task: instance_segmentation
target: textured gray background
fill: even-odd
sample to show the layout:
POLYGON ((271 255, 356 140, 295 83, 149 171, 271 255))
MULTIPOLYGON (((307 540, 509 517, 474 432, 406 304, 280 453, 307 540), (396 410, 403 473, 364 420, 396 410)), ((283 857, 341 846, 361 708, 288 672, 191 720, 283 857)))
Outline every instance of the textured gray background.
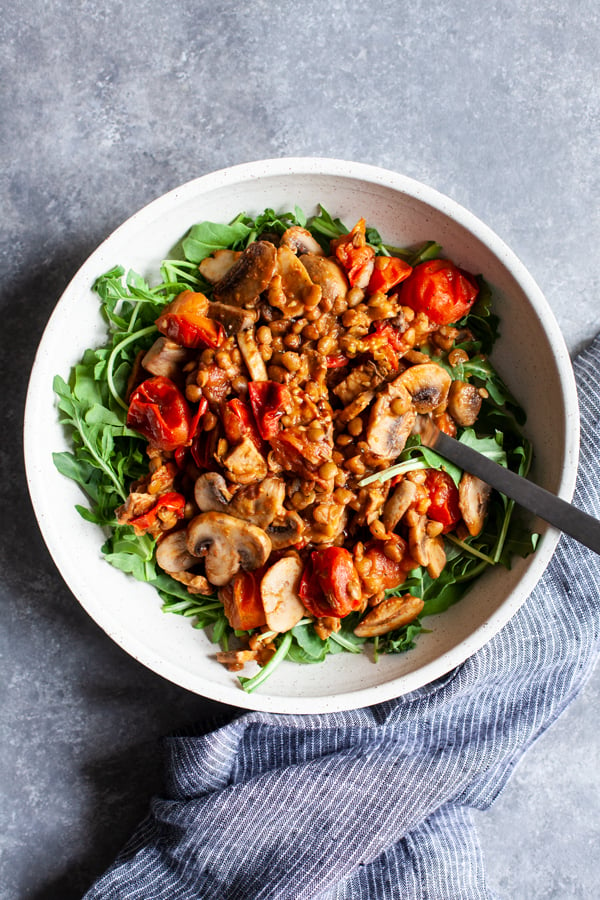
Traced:
MULTIPOLYGON (((68 280, 97 244, 137 208, 181 182, 229 164, 282 155, 323 155, 369 162, 411 175, 450 195, 488 223, 518 253, 545 292, 573 353, 600 329, 598 270, 600 171, 599 153, 598 6, 594 0, 481 3, 477 0, 364 4, 305 2, 208 3, 203 0, 53 4, 36 1, 6 4, 0 22, 1 245, 3 427, 1 457, 3 484, 1 560, 0 897, 76 899, 110 861, 160 786, 160 736, 172 729, 205 720, 217 707, 166 683, 127 657, 85 615, 60 579, 38 533, 26 493, 19 447, 27 377, 44 324, 68 280)), ((477 813, 491 884, 505 899, 598 897, 600 854, 600 742, 598 735, 600 676, 597 672, 578 699, 520 763, 508 788, 489 813, 477 813)))

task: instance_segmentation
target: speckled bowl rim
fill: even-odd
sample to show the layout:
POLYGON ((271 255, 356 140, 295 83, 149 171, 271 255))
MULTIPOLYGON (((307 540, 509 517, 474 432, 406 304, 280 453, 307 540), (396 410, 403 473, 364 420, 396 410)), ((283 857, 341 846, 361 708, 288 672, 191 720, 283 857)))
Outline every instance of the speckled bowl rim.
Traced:
POLYGON ((284 698, 267 694, 246 694, 234 686, 220 685, 201 677, 191 677, 188 670, 166 661, 151 651, 130 632, 124 633, 117 622, 106 620, 94 598, 94 590, 82 591, 73 577, 71 566, 44 513, 44 474, 39 457, 39 440, 36 430, 36 408, 43 393, 42 380, 48 376, 41 361, 44 346, 62 299, 83 286, 87 288, 98 274, 98 258, 111 242, 119 242, 130 229, 136 229, 179 204, 182 198, 270 176, 320 175, 357 180, 398 191, 426 204, 460 224, 491 251, 519 284, 541 321, 557 366, 565 402, 565 416, 571 426, 565 432, 563 451, 564 464, 557 493, 566 500, 571 500, 576 481, 579 441, 579 420, 577 394, 571 362, 561 331, 542 292, 526 268, 514 253, 495 232, 469 211, 442 193, 413 179, 390 170, 362 163, 322 157, 289 157, 255 161, 225 168, 192 180, 179 186, 149 203, 124 222, 92 253, 67 286, 44 331, 31 373, 27 395, 24 426, 24 447, 27 481, 35 513, 46 544, 62 576, 81 604, 107 635, 138 661, 175 684, 216 701, 251 710, 306 714, 332 712, 360 708, 408 694, 446 675, 486 644, 512 617, 531 593, 549 563, 560 535, 556 529, 548 528, 542 545, 533 556, 518 586, 478 631, 431 662, 411 672, 378 685, 346 693, 316 697, 293 696, 284 698))

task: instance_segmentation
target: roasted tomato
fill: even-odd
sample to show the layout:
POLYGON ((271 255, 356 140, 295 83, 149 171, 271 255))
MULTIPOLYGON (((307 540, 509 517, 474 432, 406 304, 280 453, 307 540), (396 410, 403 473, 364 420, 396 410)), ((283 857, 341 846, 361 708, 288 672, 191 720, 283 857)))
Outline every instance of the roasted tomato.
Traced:
POLYGON ((144 533, 149 531, 160 525, 162 519, 170 518, 176 520, 183 518, 185 509, 185 499, 182 494, 175 492, 168 492, 159 496, 155 505, 148 512, 129 520, 128 524, 134 527, 137 533, 144 533))
POLYGON ((237 397, 224 403, 221 410, 221 415, 226 438, 232 445, 239 444, 248 435, 257 448, 261 450, 263 443, 254 420, 252 412, 248 405, 237 397))
POLYGON ((351 285, 355 287, 367 288, 374 269, 375 251, 366 241, 366 223, 362 217, 350 232, 331 242, 331 248, 336 258, 343 268, 351 285))
POLYGON ((218 348, 224 340, 225 334, 222 324, 204 315, 208 309, 208 300, 203 293, 197 293, 187 290, 178 295, 164 310, 156 322, 157 329, 169 339, 186 348, 218 348))
POLYGON ((254 571, 244 571, 240 570, 226 587, 220 589, 219 596, 223 603, 225 614, 231 627, 237 630, 249 631, 267 624, 261 597, 260 584, 263 569, 254 571))
POLYGON ((426 479, 424 485, 429 495, 430 503, 427 513, 428 518, 444 524, 444 532, 451 530, 461 520, 461 514, 459 506, 459 492, 452 478, 445 472, 433 469, 428 469, 426 475, 426 479))
POLYGON ((252 381, 247 385, 254 418, 261 436, 265 440, 269 440, 275 437, 281 428, 279 420, 289 406, 291 401, 288 388, 274 381, 252 381))
POLYGON ((418 313, 424 313, 433 322, 439 325, 454 323, 461 319, 469 310, 477 297, 479 288, 473 276, 457 267, 449 260, 437 259, 424 262, 416 266, 409 277, 401 286, 399 292, 400 303, 411 308, 418 313))
POLYGON ((164 376, 156 376, 143 382, 131 395, 127 419, 127 425, 147 438, 151 447, 167 451, 173 450, 188 443, 191 437, 191 416, 188 404, 182 393, 170 379, 164 376))
POLYGON ((408 278, 413 270, 409 264, 396 257, 377 256, 374 261, 374 268, 366 291, 370 294, 377 292, 387 293, 389 290, 408 278))
POLYGON ((361 596, 360 582, 352 556, 348 550, 338 547, 327 547, 312 552, 303 573, 299 587, 299 596, 303 604, 310 613, 319 618, 331 616, 340 618, 359 608, 361 596))
POLYGON ((367 593, 372 595, 383 590, 388 590, 396 588, 406 580, 407 573, 417 565, 408 554, 406 542, 399 535, 393 535, 392 539, 398 548, 400 556, 400 560, 392 560, 384 553, 385 541, 375 540, 366 543, 363 558, 369 562, 371 566, 360 576, 367 593))

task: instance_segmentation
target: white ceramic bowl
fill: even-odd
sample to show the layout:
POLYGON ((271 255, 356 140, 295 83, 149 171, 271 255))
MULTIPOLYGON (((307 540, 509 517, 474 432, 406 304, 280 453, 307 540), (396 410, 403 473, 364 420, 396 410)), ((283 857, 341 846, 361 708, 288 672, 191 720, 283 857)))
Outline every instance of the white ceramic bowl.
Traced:
POLYGON ((112 639, 143 664, 178 685, 211 699, 246 708, 283 712, 315 713, 362 707, 405 694, 442 676, 480 648, 510 619, 531 592, 552 556, 558 534, 538 521, 534 526, 543 534, 535 555, 516 562, 512 570, 490 570, 460 602, 442 615, 426 619, 431 632, 420 636, 415 650, 382 658, 375 664, 365 655, 338 654, 317 665, 282 664, 266 683, 249 696, 239 688, 236 677, 215 661, 215 649, 204 633, 179 616, 163 614, 157 593, 104 563, 99 551, 104 538, 99 528, 83 521, 73 507, 83 499, 77 486, 54 470, 50 452, 69 448, 58 422, 52 387, 53 375, 66 376, 85 348, 103 343, 105 333, 96 295, 89 290, 96 277, 119 263, 156 281, 160 261, 193 223, 203 220, 228 222, 241 210, 256 214, 268 206, 280 212, 298 205, 311 215, 319 202, 350 227, 363 215, 390 244, 409 245, 432 238, 441 243, 447 256, 467 270, 483 274, 493 287, 502 331, 493 362, 528 413, 527 432, 535 446, 534 480, 568 500, 573 495, 578 453, 578 407, 572 369, 563 339, 543 294, 515 255, 488 227, 450 199, 409 178, 371 166, 328 159, 292 158, 257 162, 225 169, 189 182, 154 201, 126 221, 91 256, 75 276, 55 308, 42 339, 31 376, 25 418, 25 457, 30 493, 43 536, 59 570, 79 602, 112 639))

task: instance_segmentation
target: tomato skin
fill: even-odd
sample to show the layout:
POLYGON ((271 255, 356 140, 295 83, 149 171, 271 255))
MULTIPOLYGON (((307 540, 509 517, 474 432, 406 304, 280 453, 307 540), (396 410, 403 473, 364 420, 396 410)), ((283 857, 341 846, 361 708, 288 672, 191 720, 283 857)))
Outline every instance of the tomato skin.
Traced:
POLYGON ((157 329, 168 338, 181 346, 189 348, 206 347, 216 349, 221 345, 225 337, 225 333, 222 325, 204 314, 208 308, 208 300, 203 293, 197 293, 187 290, 178 295, 164 310, 156 322, 157 329))
POLYGON ((374 269, 367 289, 367 293, 381 292, 386 293, 394 287, 408 278, 413 270, 409 264, 396 257, 376 256, 374 263, 374 269))
POLYGON ((262 450, 263 443, 250 409, 242 400, 235 398, 224 403, 221 410, 223 426, 227 440, 232 444, 239 444, 247 435, 259 450, 262 450))
POLYGON ((312 552, 303 573, 299 587, 299 597, 306 609, 318 618, 329 616, 342 618, 360 607, 361 595, 360 582, 351 553, 343 547, 327 547, 312 552))
POLYGON ((418 264, 406 281, 402 283, 398 294, 400 303, 411 308, 416 312, 425 313, 430 320, 440 326, 458 321, 468 312, 477 297, 479 289, 472 275, 458 268, 449 260, 437 259, 418 264))
POLYGON ((433 469, 428 469, 426 475, 424 486, 429 495, 430 503, 427 512, 427 517, 444 525, 444 532, 451 531, 461 518, 458 489, 450 476, 445 472, 433 469))
POLYGON ((366 224, 364 218, 361 218, 349 233, 331 241, 331 248, 336 258, 343 268, 351 286, 367 287, 374 269, 375 252, 373 248, 366 243, 366 224))
POLYGON ((289 391, 285 386, 273 381, 251 381, 248 385, 248 390, 253 413, 261 437, 265 440, 270 440, 276 436, 281 428, 279 420, 291 403, 289 391))
POLYGON ((139 516, 129 520, 128 524, 133 526, 137 533, 143 533, 149 530, 159 522, 158 514, 163 511, 169 511, 175 514, 177 519, 183 518, 185 509, 185 498, 182 494, 175 492, 167 492, 158 497, 156 504, 147 512, 139 516))
POLYGON ((191 416, 188 404, 183 394, 171 380, 165 376, 155 376, 141 383, 131 395, 127 417, 127 426, 145 436, 151 447, 167 451, 174 450, 187 443, 191 437, 191 416))
POLYGON ((260 582, 264 569, 253 571, 239 571, 228 585, 219 591, 219 596, 224 606, 225 614, 231 627, 237 630, 250 631, 266 624, 266 619, 260 591, 260 582))

